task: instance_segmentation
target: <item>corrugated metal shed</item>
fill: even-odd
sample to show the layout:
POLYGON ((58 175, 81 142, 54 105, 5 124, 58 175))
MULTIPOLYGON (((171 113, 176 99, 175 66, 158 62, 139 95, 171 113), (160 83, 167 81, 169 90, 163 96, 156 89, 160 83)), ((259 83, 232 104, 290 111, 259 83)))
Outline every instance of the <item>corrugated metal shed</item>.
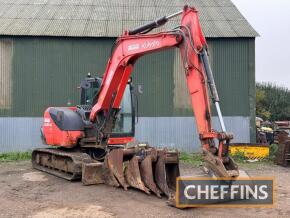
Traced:
MULTIPOLYGON (((158 17, 173 13, 181 9, 184 4, 192 5, 198 8, 204 33, 206 37, 254 37, 258 36, 257 32, 253 29, 230 0, 174 0, 170 1, 166 0, 0 0, 0 35, 19 35, 42 36, 61 36, 84 37, 115 37, 120 35, 124 29, 129 29, 157 18, 158 17)), ((162 28, 170 28, 179 24, 179 19, 177 18, 172 22, 162 28)))
MULTIPOLYGON (((15 37, 0 37, 0 80, 3 84, 0 90, 0 116, 12 117, 41 117, 45 109, 52 105, 57 106, 74 105, 79 104, 79 92, 76 88, 89 71, 94 75, 102 76, 105 70, 107 61, 110 55, 111 47, 114 42, 114 38, 69 38, 43 37, 15 37)), ((185 75, 178 48, 143 56, 135 65, 132 75, 139 101, 139 117, 192 117, 192 108, 185 81, 185 75)), ((249 78, 254 72, 249 68, 249 64, 253 63, 254 48, 254 38, 226 38, 222 39, 208 39, 210 58, 217 86, 221 99, 221 108, 225 116, 250 116, 249 99, 252 94, 249 90, 254 84, 254 78, 249 78)))

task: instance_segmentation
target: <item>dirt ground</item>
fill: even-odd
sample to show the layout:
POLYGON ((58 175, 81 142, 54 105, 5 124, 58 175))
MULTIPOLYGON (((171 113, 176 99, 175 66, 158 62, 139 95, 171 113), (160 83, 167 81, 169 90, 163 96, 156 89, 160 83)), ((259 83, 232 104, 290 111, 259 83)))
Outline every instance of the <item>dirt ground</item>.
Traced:
MULTIPOLYGON (((195 208, 183 210, 178 209, 167 206, 164 199, 159 199, 152 195, 150 196, 135 190, 124 191, 120 188, 109 187, 104 185, 92 186, 84 186, 79 182, 69 182, 56 177, 39 172, 31 168, 31 164, 27 161, 19 162, 0 163, 0 217, 30 217, 34 218, 59 217, 96 217, 100 218, 119 217, 129 218, 142 217, 243 217, 290 217, 290 169, 277 166, 262 165, 254 168, 250 167, 243 168, 252 176, 275 176, 277 183, 277 205, 273 208, 195 208)), ((187 165, 181 165, 182 175, 188 175, 200 170, 187 165)))

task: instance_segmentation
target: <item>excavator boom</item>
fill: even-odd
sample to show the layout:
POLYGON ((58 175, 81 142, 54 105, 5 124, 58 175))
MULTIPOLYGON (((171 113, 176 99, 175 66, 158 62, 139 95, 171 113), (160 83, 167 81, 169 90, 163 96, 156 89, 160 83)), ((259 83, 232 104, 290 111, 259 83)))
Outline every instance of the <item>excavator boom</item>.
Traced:
POLYGON ((119 109, 125 86, 130 77, 134 65, 138 59, 144 55, 174 47, 178 47, 180 50, 184 66, 186 77, 186 81, 191 100, 197 127, 206 161, 208 162, 208 166, 217 176, 226 177, 238 176, 238 172, 237 167, 233 161, 228 155, 228 148, 229 142, 232 138, 232 134, 227 134, 219 105, 219 99, 209 62, 207 52, 207 44, 201 29, 197 9, 185 6, 182 12, 178 12, 172 15, 160 18, 155 21, 137 28, 131 31, 125 31, 123 35, 117 39, 111 57, 108 62, 99 94, 98 102, 93 106, 90 115, 91 122, 99 122, 99 142, 102 143, 108 139, 114 123, 115 116, 119 109), (181 25, 175 29, 154 34, 143 34, 151 30, 164 24, 171 18, 182 13, 181 25), (209 95, 213 99, 220 121, 222 132, 217 132, 212 129, 209 95), (215 146, 215 138, 220 142, 215 146))

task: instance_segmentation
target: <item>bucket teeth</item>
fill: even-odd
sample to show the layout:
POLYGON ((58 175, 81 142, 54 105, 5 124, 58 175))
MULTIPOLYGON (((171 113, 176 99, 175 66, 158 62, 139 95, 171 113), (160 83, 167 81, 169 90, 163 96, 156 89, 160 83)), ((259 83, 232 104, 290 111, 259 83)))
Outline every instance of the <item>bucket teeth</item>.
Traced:
POLYGON ((145 187, 144 183, 142 181, 139 168, 139 158, 136 156, 133 157, 133 158, 125 163, 125 177, 127 182, 130 186, 145 192, 145 193, 150 194, 150 193, 149 189, 145 187))
POLYGON ((147 188, 148 188, 159 197, 161 197, 161 191, 160 191, 155 183, 153 175, 153 167, 152 162, 153 160, 152 155, 149 155, 145 157, 145 159, 141 161, 140 168, 141 176, 142 180, 147 188))
POLYGON ((121 186, 127 191, 128 185, 125 179, 123 171, 123 149, 114 149, 108 154, 107 158, 107 162, 109 170, 111 171, 121 186))

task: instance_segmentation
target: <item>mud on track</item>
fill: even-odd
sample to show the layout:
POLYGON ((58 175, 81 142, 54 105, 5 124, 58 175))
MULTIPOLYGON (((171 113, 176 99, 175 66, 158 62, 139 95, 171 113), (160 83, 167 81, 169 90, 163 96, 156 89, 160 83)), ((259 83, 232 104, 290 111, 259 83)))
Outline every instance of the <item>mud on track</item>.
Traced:
MULTIPOLYGON (((159 199, 152 195, 147 195, 135 190, 124 191, 120 188, 109 187, 104 185, 92 186, 84 186, 79 182, 69 182, 50 175, 39 172, 31 168, 31 163, 27 161, 19 162, 0 163, 0 217, 32 217, 36 218, 57 217, 96 217, 100 218, 119 217, 129 218, 142 217, 237 217, 290 217, 290 168, 284 168, 277 166, 261 166, 257 169, 246 169, 251 176, 273 176, 276 178, 278 191, 277 195, 278 199, 277 205, 274 209, 254 208, 198 208, 181 210, 166 206, 165 199, 159 199)), ((188 175, 193 174, 200 170, 187 165, 181 165, 182 174, 188 175)))

